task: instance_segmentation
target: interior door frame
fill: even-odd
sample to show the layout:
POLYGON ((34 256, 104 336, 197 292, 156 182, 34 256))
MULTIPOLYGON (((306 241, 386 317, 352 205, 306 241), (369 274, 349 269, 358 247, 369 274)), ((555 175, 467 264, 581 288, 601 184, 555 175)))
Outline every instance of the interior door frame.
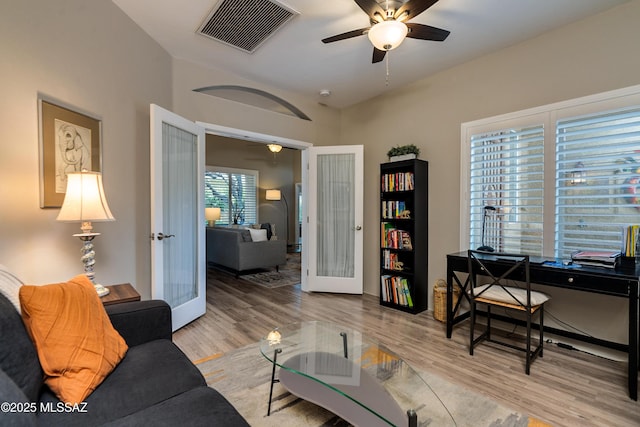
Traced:
MULTIPOLYGON (((274 143, 289 148, 300 150, 301 159, 303 151, 313 146, 313 144, 305 141, 292 139, 249 131, 200 121, 196 121, 196 124, 204 128, 206 134, 216 135, 241 140, 249 141, 266 145, 274 143)), ((307 224, 303 220, 302 235, 301 258, 301 286, 302 290, 308 290, 308 278, 306 273, 308 264, 307 255, 309 251, 307 249, 308 240, 307 235, 307 224)), ((303 213, 303 217, 306 217, 305 208, 308 204, 307 199, 309 193, 307 187, 307 181, 305 177, 305 170, 303 170, 302 185, 303 213)))

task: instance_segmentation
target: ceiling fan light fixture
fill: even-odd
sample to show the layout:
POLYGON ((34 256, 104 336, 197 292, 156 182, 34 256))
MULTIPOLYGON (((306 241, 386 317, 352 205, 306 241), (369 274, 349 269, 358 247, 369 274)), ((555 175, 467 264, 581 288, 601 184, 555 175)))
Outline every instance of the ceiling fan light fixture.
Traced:
POLYGON ((376 48, 383 51, 388 51, 397 48, 405 38, 408 32, 408 27, 402 22, 395 20, 388 20, 376 24, 368 30, 368 38, 374 46, 376 48))
POLYGON ((283 148, 281 145, 277 144, 267 144, 268 149, 273 153, 279 153, 282 149, 283 148))

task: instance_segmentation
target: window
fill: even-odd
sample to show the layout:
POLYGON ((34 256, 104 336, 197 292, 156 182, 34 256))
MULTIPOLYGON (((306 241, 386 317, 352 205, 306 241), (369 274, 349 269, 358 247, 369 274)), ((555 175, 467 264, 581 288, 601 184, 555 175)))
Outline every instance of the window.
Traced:
POLYGON ((215 167, 208 166, 205 175, 205 207, 221 207, 221 218, 215 222, 220 225, 239 224, 253 224, 258 222, 257 201, 258 171, 215 167))
POLYGON ((574 251, 585 248, 585 236, 588 236, 589 249, 606 250, 617 250, 621 248, 623 226, 640 223, 640 205, 638 201, 640 194, 640 106, 564 119, 557 121, 556 169, 556 251, 560 257, 567 257, 574 251))
POLYGON ((568 258, 573 251, 587 249, 616 251, 621 249, 623 227, 640 222, 640 86, 621 90, 469 123, 462 124, 461 187, 461 248, 489 246, 498 251, 546 255, 568 258))
POLYGON ((517 128, 511 128, 471 136, 470 185, 470 219, 471 224, 470 247, 488 246, 498 251, 519 253, 542 254, 543 197, 543 161, 544 135, 542 125, 517 128))

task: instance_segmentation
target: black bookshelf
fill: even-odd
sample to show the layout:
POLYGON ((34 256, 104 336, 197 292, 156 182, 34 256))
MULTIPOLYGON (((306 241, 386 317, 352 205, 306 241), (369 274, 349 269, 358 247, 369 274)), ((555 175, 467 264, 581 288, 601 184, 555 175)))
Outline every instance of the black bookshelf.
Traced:
POLYGON ((427 285, 428 215, 427 203, 428 187, 428 162, 416 159, 380 164, 380 304, 400 310, 415 314, 425 311, 428 305, 427 285))

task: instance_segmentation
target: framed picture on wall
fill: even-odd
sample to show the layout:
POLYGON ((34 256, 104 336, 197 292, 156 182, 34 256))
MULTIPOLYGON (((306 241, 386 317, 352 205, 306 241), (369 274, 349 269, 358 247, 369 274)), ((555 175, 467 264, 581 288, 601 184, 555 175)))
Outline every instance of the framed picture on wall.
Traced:
POLYGON ((101 119, 77 111, 72 107, 62 105, 43 98, 38 98, 39 126, 40 164, 40 208, 57 208, 62 206, 66 190, 66 175, 71 172, 79 172, 83 170, 101 172, 101 119))

